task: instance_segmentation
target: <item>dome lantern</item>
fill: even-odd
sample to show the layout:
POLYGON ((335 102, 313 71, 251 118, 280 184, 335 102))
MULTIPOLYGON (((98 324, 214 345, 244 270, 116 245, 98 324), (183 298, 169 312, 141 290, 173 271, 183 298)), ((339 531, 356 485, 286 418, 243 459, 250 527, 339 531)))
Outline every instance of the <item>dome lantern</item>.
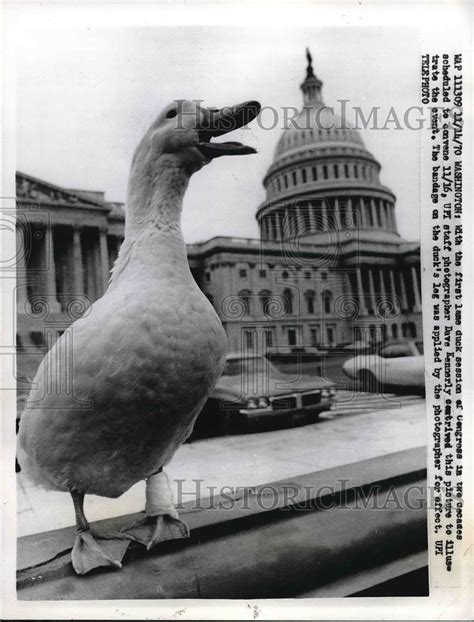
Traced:
POLYGON ((306 57, 308 62, 306 70, 307 74, 305 79, 301 86, 303 93, 305 106, 323 105, 322 94, 322 88, 323 82, 315 76, 312 65, 312 57, 308 48, 306 48, 306 57))

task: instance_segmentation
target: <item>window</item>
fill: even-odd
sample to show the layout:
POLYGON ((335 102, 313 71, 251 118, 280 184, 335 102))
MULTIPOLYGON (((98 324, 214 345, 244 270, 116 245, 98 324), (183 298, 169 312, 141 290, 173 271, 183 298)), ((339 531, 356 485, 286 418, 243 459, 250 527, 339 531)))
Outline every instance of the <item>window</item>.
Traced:
POLYGON ((357 165, 354 165, 354 177, 357 178, 358 178, 358 170, 357 165))
POLYGON ((328 345, 332 345, 334 342, 334 329, 331 327, 327 327, 326 329, 327 343, 328 345))
POLYGON ((264 333, 264 338, 266 347, 272 347, 273 345, 273 335, 271 330, 265 330, 264 333))
POLYGON ((297 175, 295 171, 292 172, 293 185, 297 185, 297 175))
POLYGON ((312 177, 313 181, 317 181, 318 178, 317 173, 317 169, 316 167, 312 167, 312 177))
POLYGON ((288 188, 288 178, 286 174, 284 176, 284 184, 285 188, 288 188))
POLYGON ((248 290, 243 290, 239 293, 239 297, 243 305, 244 309, 244 314, 249 316, 250 312, 250 304, 251 292, 248 290))
POLYGON ((399 338, 398 337, 398 326, 397 324, 393 324, 392 327, 392 337, 395 339, 399 338))
POLYGON ((318 347, 319 345, 319 337, 318 332, 319 334, 318 328, 314 327, 315 328, 310 328, 310 345, 313 347, 318 347))
POLYGON ((339 172, 337 163, 336 165, 335 163, 333 167, 334 173, 334 177, 337 179, 339 176, 339 172))
POLYGON ((277 187, 278 191, 281 191, 281 185, 280 178, 277 178, 276 183, 277 181, 277 187))
POLYGON ((30 337, 34 345, 38 347, 42 347, 45 345, 43 332, 39 331, 34 331, 30 333, 30 337))
POLYGON ((287 271, 283 271, 282 276, 285 280, 286 279, 289 277, 289 273, 287 271))
POLYGON ((313 291, 309 291, 305 292, 305 297, 307 309, 307 313, 310 314, 314 314, 314 308, 315 292, 313 291))
POLYGON ((307 271, 305 271, 304 274, 304 278, 306 279, 310 279, 311 277, 311 273, 307 271))
POLYGON ((323 177, 324 179, 328 179, 328 169, 327 165, 323 165, 323 177))
POLYGON ((240 269, 239 272, 240 277, 242 278, 246 278, 247 276, 247 270, 245 269, 240 269))
POLYGON ((302 169, 301 173, 302 175, 302 179, 303 183, 306 183, 307 181, 307 174, 305 169, 302 169))
POLYGON ((296 339, 296 330, 292 328, 290 329, 288 329, 288 345, 292 346, 296 345, 297 340, 296 339))
POLYGON ((259 277, 262 278, 266 278, 266 271, 265 269, 261 269, 259 272, 259 277))
POLYGON ((349 178, 349 168, 347 164, 344 165, 344 169, 345 177, 348 178, 349 178))
POLYGON ((287 314, 292 314, 293 312, 293 294, 291 290, 289 289, 285 289, 283 295, 287 314))
POLYGON ((324 312, 328 314, 329 313, 331 313, 332 292, 326 290, 323 295, 324 303, 324 312))

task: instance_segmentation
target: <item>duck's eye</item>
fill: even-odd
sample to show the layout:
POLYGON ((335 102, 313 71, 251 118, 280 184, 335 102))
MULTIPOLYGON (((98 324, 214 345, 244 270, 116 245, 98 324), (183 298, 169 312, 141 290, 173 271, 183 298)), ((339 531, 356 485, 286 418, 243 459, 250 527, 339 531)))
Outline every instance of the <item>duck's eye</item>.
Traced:
POLYGON ((177 110, 175 109, 171 109, 173 110, 168 111, 166 115, 166 118, 174 118, 177 114, 177 110))

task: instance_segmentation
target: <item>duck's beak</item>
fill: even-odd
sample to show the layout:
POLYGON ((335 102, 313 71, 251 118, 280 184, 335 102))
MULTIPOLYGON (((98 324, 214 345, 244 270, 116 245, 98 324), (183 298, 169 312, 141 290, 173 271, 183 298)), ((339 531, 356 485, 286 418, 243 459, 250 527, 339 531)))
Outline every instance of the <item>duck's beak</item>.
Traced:
POLYGON ((198 128, 199 138, 200 140, 197 146, 203 155, 210 159, 225 155, 240 155, 257 153, 255 149, 237 142, 228 142, 212 143, 210 139, 222 135, 244 126, 250 122, 259 114, 261 107, 260 103, 256 101, 249 101, 236 106, 225 108, 219 110, 213 109, 206 109, 200 122, 198 128))

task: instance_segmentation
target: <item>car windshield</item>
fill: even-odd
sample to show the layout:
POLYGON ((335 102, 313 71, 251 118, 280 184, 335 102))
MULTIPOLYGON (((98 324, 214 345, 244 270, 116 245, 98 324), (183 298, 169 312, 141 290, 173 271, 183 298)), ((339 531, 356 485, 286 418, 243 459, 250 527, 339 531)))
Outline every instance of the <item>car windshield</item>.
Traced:
POLYGON ((381 349, 379 353, 381 357, 386 358, 396 358, 414 356, 409 344, 402 343, 398 344, 391 344, 386 346, 381 349))
POLYGON ((223 374, 223 376, 237 376, 245 374, 259 374, 278 373, 277 368, 265 358, 261 357, 245 357, 241 358, 227 359, 223 374))

